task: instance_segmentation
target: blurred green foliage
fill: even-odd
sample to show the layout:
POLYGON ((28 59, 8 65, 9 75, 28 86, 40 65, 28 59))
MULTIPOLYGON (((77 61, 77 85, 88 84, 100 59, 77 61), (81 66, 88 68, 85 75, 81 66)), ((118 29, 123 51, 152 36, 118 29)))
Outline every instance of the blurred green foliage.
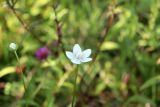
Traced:
POLYGON ((99 48, 100 51, 96 60, 93 62, 80 65, 80 70, 78 80, 78 91, 76 97, 76 107, 160 107, 160 19, 160 0, 54 0, 0 0, 0 103, 1 107, 23 107, 27 104, 30 107, 69 107, 71 103, 75 65, 72 65, 63 53, 58 43, 58 32, 55 18, 58 20, 62 35, 61 41, 62 41, 64 50, 71 50, 75 43, 79 43, 84 48, 92 48, 92 57, 99 48), (9 51, 9 44, 12 42, 16 42, 19 46, 18 53, 20 57, 20 62, 24 67, 23 71, 25 75, 25 79, 28 87, 26 92, 24 93, 23 85, 18 70, 17 62, 13 52, 9 51), (37 49, 44 46, 48 46, 51 51, 50 55, 45 61, 40 61, 34 56, 37 49), (104 41, 100 47, 96 47, 100 41, 99 39, 105 28, 110 14, 114 14, 114 21, 104 41), (10 3, 15 2, 14 8, 16 15, 13 10, 7 3, 7 1, 10 3), (113 11, 108 10, 110 6, 113 6, 113 11))

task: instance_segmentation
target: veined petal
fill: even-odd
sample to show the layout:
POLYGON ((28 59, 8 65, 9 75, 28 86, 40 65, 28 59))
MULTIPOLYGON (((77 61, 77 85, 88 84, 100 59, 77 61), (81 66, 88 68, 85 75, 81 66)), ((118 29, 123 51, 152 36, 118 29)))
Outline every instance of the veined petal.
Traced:
POLYGON ((80 53, 81 53, 81 49, 79 45, 80 44, 75 44, 73 48, 73 54, 77 55, 75 54, 80 53))
POLYGON ((74 59, 75 58, 73 53, 72 52, 66 51, 66 56, 70 59, 74 59))
POLYGON ((76 64, 80 64, 81 63, 80 60, 76 59, 72 59, 72 61, 71 59, 72 63, 76 64))
POLYGON ((92 58, 85 58, 81 59, 81 62, 88 62, 92 60, 92 58))
POLYGON ((91 49, 87 49, 82 52, 83 53, 83 57, 86 58, 90 56, 91 54, 91 49))

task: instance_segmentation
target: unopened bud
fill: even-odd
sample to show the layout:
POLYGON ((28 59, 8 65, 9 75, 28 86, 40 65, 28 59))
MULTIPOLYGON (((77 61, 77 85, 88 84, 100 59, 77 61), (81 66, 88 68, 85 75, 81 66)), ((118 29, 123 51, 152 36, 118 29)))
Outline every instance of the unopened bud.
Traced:
POLYGON ((9 47, 10 49, 15 51, 16 49, 17 51, 17 44, 15 43, 10 43, 9 47))

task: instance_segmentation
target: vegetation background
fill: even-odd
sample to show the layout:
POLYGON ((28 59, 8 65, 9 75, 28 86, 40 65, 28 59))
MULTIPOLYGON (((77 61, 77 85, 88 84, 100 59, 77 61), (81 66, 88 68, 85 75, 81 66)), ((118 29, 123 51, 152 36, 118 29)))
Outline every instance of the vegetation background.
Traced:
POLYGON ((92 54, 93 62, 85 63, 80 66, 77 84, 78 84, 78 89, 76 95, 76 107, 160 107, 160 19, 160 0, 0 0, 0 107, 24 107, 26 104, 29 107, 69 107, 71 103, 73 88, 73 81, 75 74, 76 65, 73 65, 64 54, 65 50, 72 50, 73 45, 77 43, 84 49, 88 48, 92 49, 92 54), (38 60, 35 54, 40 47, 47 47, 51 53, 45 60, 38 60), (12 42, 16 42, 19 47, 17 51, 20 58, 20 65, 18 65, 14 52, 9 50, 9 44, 12 42), (26 93, 23 88, 22 79, 20 78, 21 72, 21 67, 25 76, 25 82, 27 85, 26 93))

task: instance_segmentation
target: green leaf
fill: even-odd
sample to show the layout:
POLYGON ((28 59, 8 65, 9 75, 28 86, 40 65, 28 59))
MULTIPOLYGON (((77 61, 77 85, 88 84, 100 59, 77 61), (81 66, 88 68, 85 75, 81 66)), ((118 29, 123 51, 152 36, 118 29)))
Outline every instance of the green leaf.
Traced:
POLYGON ((8 74, 15 72, 15 67, 10 66, 5 68, 4 67, 1 71, 0 69, 0 78, 8 74))
POLYGON ((129 107, 128 106, 129 104, 134 102, 143 104, 150 103, 153 107, 157 107, 156 106, 153 101, 148 98, 144 96, 139 95, 135 95, 133 96, 132 96, 126 101, 125 106, 129 107))
POLYGON ((101 47, 101 49, 102 51, 107 50, 112 50, 120 48, 118 47, 120 46, 116 43, 111 41, 107 41, 103 43, 101 47))
POLYGON ((158 83, 159 81, 160 83, 160 75, 159 75, 157 76, 156 76, 150 79, 143 84, 140 89, 143 90, 149 87, 158 83))
POLYGON ((101 93, 99 92, 101 92, 105 89, 107 84, 103 83, 99 83, 96 88, 95 93, 97 95, 101 93))

